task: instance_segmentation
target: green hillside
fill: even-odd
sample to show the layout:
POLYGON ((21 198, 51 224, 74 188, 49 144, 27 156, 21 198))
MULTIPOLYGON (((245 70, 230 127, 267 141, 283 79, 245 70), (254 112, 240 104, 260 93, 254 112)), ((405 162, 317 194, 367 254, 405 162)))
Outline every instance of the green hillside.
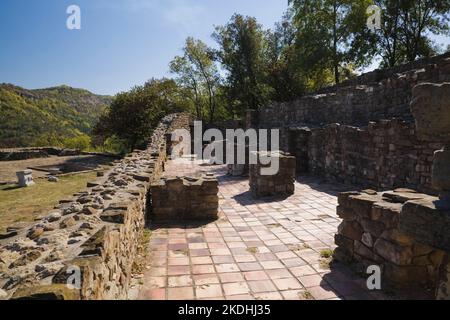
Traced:
POLYGON ((112 97, 96 95, 86 90, 63 86, 45 89, 29 90, 9 84, 0 84, 0 148, 15 147, 46 146, 50 145, 57 146, 67 146, 68 141, 75 141, 79 139, 88 139, 92 129, 102 112, 112 102, 112 97))

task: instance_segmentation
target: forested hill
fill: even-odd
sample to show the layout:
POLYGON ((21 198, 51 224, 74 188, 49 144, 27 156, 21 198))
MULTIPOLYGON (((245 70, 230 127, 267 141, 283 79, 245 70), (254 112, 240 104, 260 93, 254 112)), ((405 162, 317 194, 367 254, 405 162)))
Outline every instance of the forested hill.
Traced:
POLYGON ((44 89, 30 90, 9 84, 0 84, 0 148, 11 147, 24 147, 33 146, 60 145, 64 146, 69 139, 87 138, 102 112, 112 102, 112 97, 96 95, 86 90, 62 86, 44 89))

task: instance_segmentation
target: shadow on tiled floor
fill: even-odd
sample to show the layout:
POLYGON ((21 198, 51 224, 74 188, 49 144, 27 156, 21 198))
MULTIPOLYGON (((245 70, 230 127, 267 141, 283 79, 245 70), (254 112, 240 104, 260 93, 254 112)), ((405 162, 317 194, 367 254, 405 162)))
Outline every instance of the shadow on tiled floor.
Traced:
POLYGON ((359 299, 391 299, 381 292, 370 292, 365 284, 366 280, 357 276, 342 264, 334 263, 330 266, 323 262, 322 253, 335 249, 334 236, 340 221, 336 214, 337 192, 352 189, 342 185, 326 183, 321 179, 310 177, 299 177, 294 196, 274 202, 269 199, 257 200, 250 197, 248 179, 228 177, 224 166, 194 168, 192 162, 185 166, 168 162, 167 175, 188 175, 192 172, 212 171, 219 176, 220 219, 212 222, 178 224, 151 224, 152 233, 146 270, 133 289, 130 298, 149 300, 190 300, 199 299, 256 300, 359 299))

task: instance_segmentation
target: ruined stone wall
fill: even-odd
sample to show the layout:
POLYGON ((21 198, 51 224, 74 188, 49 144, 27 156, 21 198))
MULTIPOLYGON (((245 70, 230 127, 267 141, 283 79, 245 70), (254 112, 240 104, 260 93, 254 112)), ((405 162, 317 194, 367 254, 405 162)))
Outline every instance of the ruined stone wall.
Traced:
POLYGON ((414 124, 398 120, 383 120, 376 122, 371 122, 368 127, 361 128, 335 124, 320 128, 290 131, 292 147, 291 151, 298 159, 299 164, 303 166, 301 172, 308 172, 325 177, 330 180, 381 190, 403 187, 412 188, 427 193, 435 193, 431 181, 431 172, 434 152, 442 148, 443 144, 438 142, 424 142, 417 139, 414 124))
POLYGON ((171 115, 164 119, 154 133, 147 150, 134 152, 122 160, 117 161, 112 169, 99 177, 97 181, 88 183, 88 188, 69 199, 65 199, 43 219, 25 228, 18 229, 11 225, 7 233, 0 242, 0 297, 8 299, 34 298, 61 299, 126 299, 133 265, 139 240, 144 227, 150 186, 162 173, 166 156, 165 134, 170 130, 184 126, 186 122, 177 115, 171 115), (80 288, 68 287, 67 283, 76 285, 76 275, 79 270, 81 277, 80 288))
POLYGON ((151 189, 152 201, 151 220, 168 222, 181 221, 197 221, 216 220, 218 217, 219 201, 218 192, 218 180, 213 176, 205 175, 200 178, 188 178, 190 177, 179 178, 163 179, 152 184, 151 189))
POLYGON ((436 192, 431 186, 431 167, 433 153, 444 145, 439 141, 428 143, 419 141, 414 126, 414 121, 410 109, 413 88, 419 83, 428 82, 440 83, 450 80, 450 53, 384 71, 378 71, 363 75, 354 80, 323 90, 321 94, 304 97, 292 102, 273 105, 260 111, 258 117, 258 127, 263 128, 279 128, 281 136, 281 150, 289 152, 296 156, 298 173, 312 173, 332 180, 384 190, 399 187, 407 187, 434 194, 436 192))
POLYGON ((446 290, 448 261, 448 242, 442 241, 446 237, 448 241, 448 229, 444 229, 448 224, 448 218, 443 218, 449 211, 441 212, 434 205, 436 198, 406 189, 398 189, 390 192, 380 193, 368 190, 361 192, 349 192, 340 194, 337 213, 343 220, 335 237, 337 248, 334 253, 335 259, 353 266, 357 271, 365 273, 369 266, 380 266, 382 273, 382 287, 386 290, 389 286, 396 288, 417 288, 423 291, 427 288, 431 298, 435 297, 448 299, 448 294, 446 290), (438 238, 439 242, 427 242, 407 230, 403 225, 409 225, 413 219, 421 234, 425 234, 427 238, 438 238), (412 208, 430 219, 438 219, 438 212, 443 216, 437 224, 428 223, 422 218, 416 219, 416 214, 411 215, 406 212, 412 208))
POLYGON ((338 123, 347 125, 364 126, 370 121, 395 118, 413 121, 409 107, 412 95, 412 90, 418 83, 427 82, 438 82, 450 81, 450 53, 420 63, 408 65, 382 72, 375 77, 367 74, 352 82, 348 82, 337 86, 328 88, 326 93, 303 97, 293 102, 277 103, 261 110, 259 114, 259 125, 264 128, 298 126, 302 124, 310 126, 321 126, 333 123, 338 123))

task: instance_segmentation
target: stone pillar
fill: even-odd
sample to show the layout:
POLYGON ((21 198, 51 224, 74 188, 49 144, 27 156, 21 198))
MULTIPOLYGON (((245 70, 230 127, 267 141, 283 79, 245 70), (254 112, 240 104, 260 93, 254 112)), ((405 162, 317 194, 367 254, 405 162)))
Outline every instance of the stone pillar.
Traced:
POLYGON ((426 203, 407 203, 402 210, 400 227, 422 243, 429 244, 444 250, 445 255, 440 262, 440 269, 436 294, 437 299, 450 299, 450 265, 449 261, 450 249, 450 145, 450 83, 433 84, 429 83, 417 85, 413 90, 413 100, 411 104, 411 110, 415 118, 418 138, 425 141, 437 141, 445 143, 444 149, 435 152, 432 171, 432 184, 440 193, 439 197, 440 201, 430 201, 426 203))
POLYGON ((450 207, 450 83, 435 84, 429 83, 425 83, 417 86, 413 89, 413 100, 411 104, 411 110, 416 121, 417 136, 420 140, 433 142, 437 141, 446 143, 444 149, 436 152, 434 156, 432 179, 433 185, 436 189, 440 191, 441 206, 450 207))
POLYGON ((181 177, 170 179, 164 179, 151 185, 151 194, 152 210, 151 219, 158 221, 193 221, 216 220, 218 216, 219 201, 218 194, 218 181, 213 175, 205 174, 201 178, 181 177))
POLYGON ((253 196, 257 198, 272 196, 288 196, 294 194, 295 188, 296 158, 287 153, 279 152, 257 152, 256 155, 258 160, 256 164, 250 164, 250 189, 253 196), (271 158, 273 160, 279 161, 279 169, 275 174, 265 175, 263 174, 262 170, 271 166, 262 164, 261 159, 262 156, 271 158))
POLYGON ((16 174, 18 178, 18 183, 19 187, 27 187, 31 186, 35 184, 33 180, 32 174, 32 170, 26 170, 22 171, 16 172, 16 174))

